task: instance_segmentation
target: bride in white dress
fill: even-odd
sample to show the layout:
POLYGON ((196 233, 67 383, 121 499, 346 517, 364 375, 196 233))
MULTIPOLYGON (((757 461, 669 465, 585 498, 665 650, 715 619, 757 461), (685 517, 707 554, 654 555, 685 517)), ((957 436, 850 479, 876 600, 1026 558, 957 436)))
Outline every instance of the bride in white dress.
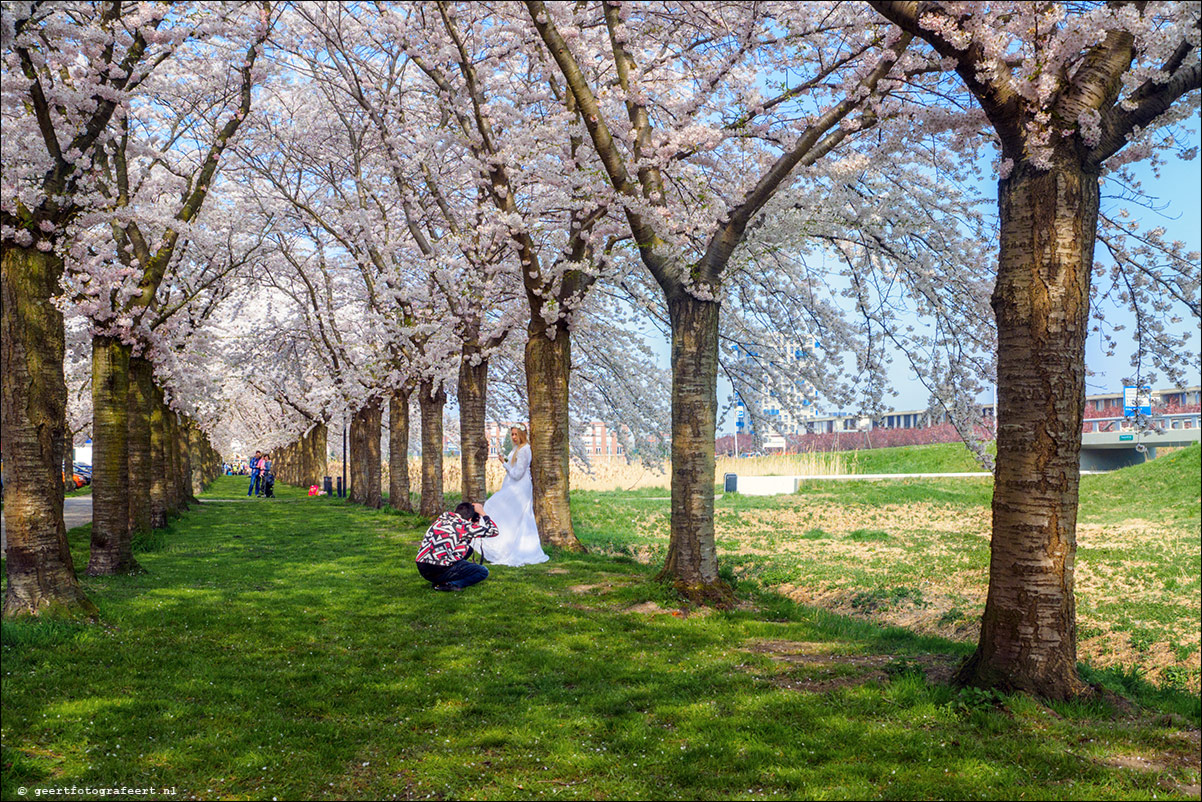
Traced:
POLYGON ((530 472, 531 452, 526 432, 514 426, 510 432, 515 448, 507 462, 498 456, 507 472, 501 489, 486 500, 484 507, 485 514, 496 524, 500 532, 497 537, 477 542, 476 546, 490 563, 517 566, 539 563, 549 560, 549 556, 542 550, 533 511, 533 498, 530 472))

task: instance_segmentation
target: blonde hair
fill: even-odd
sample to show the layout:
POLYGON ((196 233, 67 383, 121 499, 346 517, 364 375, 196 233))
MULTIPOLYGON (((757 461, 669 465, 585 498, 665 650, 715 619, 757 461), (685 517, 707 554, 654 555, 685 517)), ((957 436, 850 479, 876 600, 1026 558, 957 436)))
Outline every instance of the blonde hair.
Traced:
POLYGON ((514 448, 510 456, 510 463, 512 464, 516 458, 517 452, 523 446, 529 443, 528 433, 522 426, 510 426, 510 432, 511 438, 514 444, 514 448))

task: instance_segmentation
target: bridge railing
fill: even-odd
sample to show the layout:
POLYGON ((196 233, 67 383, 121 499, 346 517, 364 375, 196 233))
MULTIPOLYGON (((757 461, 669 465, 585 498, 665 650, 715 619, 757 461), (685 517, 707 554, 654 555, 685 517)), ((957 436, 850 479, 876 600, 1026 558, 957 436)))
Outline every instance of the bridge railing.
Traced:
MULTIPOLYGON (((1195 429, 1200 427, 1200 412, 1195 412, 1154 414, 1148 419, 1153 429, 1160 431, 1188 429, 1195 429)), ((1138 429, 1135 418, 1119 417, 1087 418, 1083 424, 1082 432, 1104 432, 1133 431, 1138 429)))

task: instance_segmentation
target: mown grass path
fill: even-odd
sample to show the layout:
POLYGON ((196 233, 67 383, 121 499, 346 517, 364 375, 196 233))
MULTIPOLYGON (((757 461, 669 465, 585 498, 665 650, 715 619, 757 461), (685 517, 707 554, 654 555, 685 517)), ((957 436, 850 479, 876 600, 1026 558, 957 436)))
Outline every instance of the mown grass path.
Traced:
MULTIPOLYGON (((955 691, 940 682, 967 647, 821 612, 766 593, 748 599, 740 611, 710 614, 677 610, 646 567, 629 560, 554 554, 551 563, 519 569, 495 568, 490 580, 461 594, 432 593, 411 565, 422 521, 282 490, 277 501, 245 501, 245 481, 222 478, 201 504, 140 547, 141 575, 83 581, 103 613, 103 625, 3 624, 3 798, 53 787, 174 787, 178 798, 882 798, 1197 798, 1199 777, 1196 703, 1186 696, 1148 696, 1155 708, 1121 713, 1101 703, 1045 706, 1029 699, 955 691)), ((86 565, 87 527, 71 531, 77 565, 86 565)))

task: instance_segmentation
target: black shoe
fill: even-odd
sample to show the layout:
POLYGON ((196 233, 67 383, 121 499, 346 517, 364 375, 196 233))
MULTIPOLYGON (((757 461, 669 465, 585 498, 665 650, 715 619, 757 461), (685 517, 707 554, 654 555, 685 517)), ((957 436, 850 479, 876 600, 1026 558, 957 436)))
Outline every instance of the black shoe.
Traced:
POLYGON ((433 586, 434 591, 449 592, 463 592, 463 587, 455 586, 449 584, 438 584, 433 586))

